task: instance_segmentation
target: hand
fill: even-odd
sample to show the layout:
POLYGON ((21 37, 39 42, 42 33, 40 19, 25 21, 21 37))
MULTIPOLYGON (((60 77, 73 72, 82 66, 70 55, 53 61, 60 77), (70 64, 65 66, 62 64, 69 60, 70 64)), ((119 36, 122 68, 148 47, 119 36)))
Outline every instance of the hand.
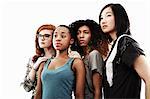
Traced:
POLYGON ((47 61, 48 57, 39 57, 38 59, 33 66, 33 69, 36 70, 38 69, 41 63, 47 61))

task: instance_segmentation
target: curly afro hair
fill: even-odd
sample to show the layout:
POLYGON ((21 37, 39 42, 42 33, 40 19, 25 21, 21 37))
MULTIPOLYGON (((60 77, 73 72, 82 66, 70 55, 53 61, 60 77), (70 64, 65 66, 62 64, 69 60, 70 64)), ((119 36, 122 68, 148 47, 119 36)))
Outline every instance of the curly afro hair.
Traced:
POLYGON ((92 36, 90 41, 89 44, 88 44, 91 50, 91 51, 95 49, 99 51, 102 55, 105 55, 106 54, 105 51, 108 50, 107 46, 106 46, 102 48, 101 44, 105 45, 103 44, 104 42, 103 43, 104 39, 104 35, 101 33, 99 24, 93 20, 88 19, 86 20, 78 20, 74 22, 69 25, 72 29, 74 34, 76 35, 76 42, 78 46, 79 47, 77 51, 82 55, 83 55, 83 51, 82 48, 80 48, 79 44, 77 42, 77 32, 80 27, 85 25, 85 26, 89 27, 89 28, 91 32, 91 36, 92 36))

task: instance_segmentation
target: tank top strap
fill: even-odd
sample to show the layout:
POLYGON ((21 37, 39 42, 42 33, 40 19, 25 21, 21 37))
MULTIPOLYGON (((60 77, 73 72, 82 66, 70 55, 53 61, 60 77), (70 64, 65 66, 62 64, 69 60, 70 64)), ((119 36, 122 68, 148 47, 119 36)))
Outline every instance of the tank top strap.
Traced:
POLYGON ((66 63, 70 66, 72 66, 74 59, 75 58, 69 58, 68 63, 66 63))
POLYGON ((51 61, 51 58, 49 58, 46 62, 44 67, 48 67, 51 61))

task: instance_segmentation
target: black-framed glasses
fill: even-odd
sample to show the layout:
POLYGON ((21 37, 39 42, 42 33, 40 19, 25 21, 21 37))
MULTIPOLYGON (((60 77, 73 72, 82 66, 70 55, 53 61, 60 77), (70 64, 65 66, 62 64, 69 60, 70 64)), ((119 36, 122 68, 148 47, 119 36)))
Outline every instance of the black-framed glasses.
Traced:
POLYGON ((48 39, 51 35, 50 34, 46 34, 42 35, 43 34, 37 34, 37 38, 38 38, 42 39, 40 38, 48 39))

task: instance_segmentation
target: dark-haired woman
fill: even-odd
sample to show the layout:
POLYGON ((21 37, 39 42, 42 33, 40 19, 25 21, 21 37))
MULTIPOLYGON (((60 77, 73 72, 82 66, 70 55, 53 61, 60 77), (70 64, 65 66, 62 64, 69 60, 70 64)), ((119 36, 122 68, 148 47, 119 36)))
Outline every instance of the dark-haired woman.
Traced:
POLYGON ((74 92, 75 98, 76 99, 84 99, 85 72, 85 70, 83 62, 80 58, 75 58, 69 57, 68 50, 69 46, 74 44, 74 37, 71 28, 65 25, 59 25, 54 32, 53 37, 53 44, 56 51, 56 55, 55 58, 47 60, 46 64, 42 63, 40 67, 38 72, 37 91, 34 99, 72 99, 72 92, 74 92))
POLYGON ((103 80, 104 98, 127 99, 140 99, 141 83, 141 79, 143 79, 145 83, 145 91, 146 99, 150 99, 150 71, 149 73, 150 68, 149 64, 147 64, 143 50, 139 47, 138 43, 129 35, 131 35, 130 30, 130 24, 127 13, 126 12, 122 5, 118 4, 108 4, 101 10, 99 18, 101 29, 105 34, 110 36, 112 38, 107 40, 113 42, 113 44, 110 53, 107 58, 105 64, 103 71, 103 80))
POLYGON ((103 60, 102 56, 105 56, 106 54, 102 52, 106 52, 105 50, 101 50, 104 48, 101 46, 100 46, 102 39, 102 35, 99 30, 100 28, 98 24, 93 20, 86 19, 88 20, 79 20, 74 22, 70 25, 74 31, 75 35, 76 33, 77 43, 78 47, 79 45, 78 51, 80 54, 85 65, 86 71, 86 76, 85 93, 85 99, 101 99, 101 95, 102 77, 102 72, 103 60))

